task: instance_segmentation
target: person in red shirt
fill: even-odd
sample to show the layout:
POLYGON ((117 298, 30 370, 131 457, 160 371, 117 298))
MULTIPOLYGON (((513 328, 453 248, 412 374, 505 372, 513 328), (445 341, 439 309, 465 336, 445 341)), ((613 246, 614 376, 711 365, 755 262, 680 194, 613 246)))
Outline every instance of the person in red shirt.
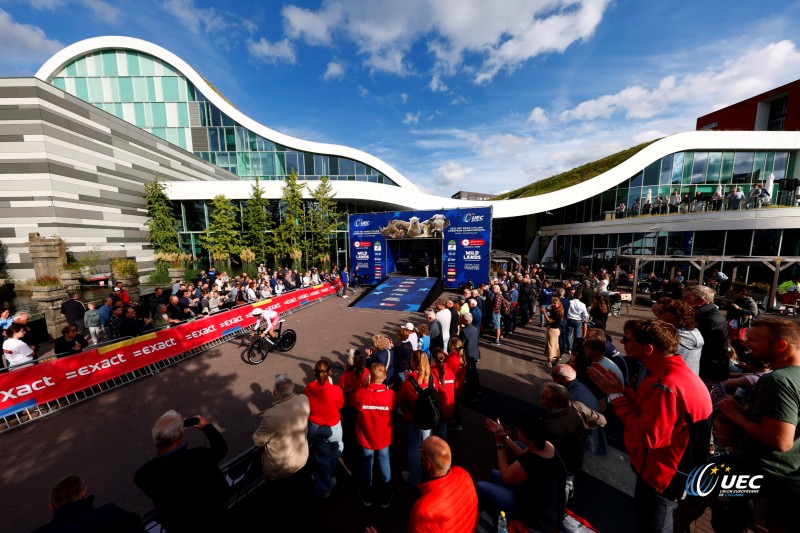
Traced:
POLYGON ((431 357, 431 376, 434 381, 438 383, 438 395, 442 413, 441 419, 438 427, 435 431, 436 436, 446 440, 448 423, 453 419, 455 408, 455 396, 456 378, 454 372, 446 363, 447 356, 443 349, 437 348, 433 350, 431 357))
POLYGON ((412 509, 408 529, 409 533, 470 533, 476 530, 478 519, 478 500, 475 487, 469 473, 457 466, 451 466, 451 450, 445 441, 435 436, 431 436, 422 445, 422 464, 430 480, 418 486, 422 495, 415 503, 412 509))
POLYGON ((448 356, 445 362, 455 375, 455 393, 456 399, 453 417, 449 425, 449 429, 457 431, 461 431, 463 428, 461 424, 460 398, 464 391, 467 371, 466 357, 461 339, 456 336, 450 338, 448 345, 448 356))
POLYGON ((333 487, 336 483, 333 473, 343 450, 342 431, 340 410, 344 404, 344 396, 342 390, 339 386, 333 385, 330 379, 330 367, 327 361, 319 360, 316 364, 314 370, 315 380, 305 387, 304 394, 309 398, 310 410, 308 426, 308 439, 310 447, 310 454, 314 462, 314 491, 323 498, 328 498, 333 487))
POLYGON ((348 464, 361 460, 355 440, 355 433, 356 413, 352 406, 353 393, 358 389, 365 387, 369 384, 370 376, 369 370, 364 367, 364 356, 359 350, 350 348, 347 353, 347 358, 344 371, 339 379, 338 386, 342 388, 344 396, 344 407, 342 411, 342 418, 343 440, 344 446, 347 451, 342 459, 348 464))
POLYGON ((374 460, 377 456, 381 472, 381 482, 378 490, 382 508, 388 508, 392 499, 390 457, 390 446, 392 439, 392 412, 395 406, 395 393, 384 384, 386 376, 386 367, 380 363, 373 363, 370 369, 370 382, 366 388, 360 388, 353 394, 352 405, 357 414, 356 427, 356 440, 361 447, 362 457, 362 476, 359 494, 363 504, 367 507, 371 506, 373 490, 372 476, 374 460))
MULTIPOLYGON (((430 379, 430 363, 426 354, 422 350, 417 350, 412 354, 411 363, 411 368, 399 391, 398 402, 402 412, 403 419, 407 426, 409 448, 408 453, 409 470, 403 472, 403 479, 417 485, 421 482, 422 469, 420 455, 421 445, 431 434, 432 428, 424 429, 417 427, 414 420, 414 413, 418 395, 410 380, 414 379, 422 390, 428 387, 430 379)), ((433 386, 438 392, 438 384, 433 380, 433 386)))

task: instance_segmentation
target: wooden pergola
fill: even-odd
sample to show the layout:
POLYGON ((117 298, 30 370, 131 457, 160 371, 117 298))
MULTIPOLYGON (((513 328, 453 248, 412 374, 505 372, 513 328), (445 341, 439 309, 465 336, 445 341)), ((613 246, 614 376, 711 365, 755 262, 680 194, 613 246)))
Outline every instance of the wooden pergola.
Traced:
MULTIPOLYGON (((769 296, 766 308, 771 311, 775 302, 780 273, 785 269, 800 262, 800 257, 796 256, 777 257, 767 256, 749 256, 745 257, 737 256, 653 255, 617 255, 617 266, 620 260, 629 260, 634 264, 632 296, 632 301, 636 302, 638 287, 637 281, 640 269, 651 262, 662 261, 674 263, 679 262, 689 263, 695 268, 699 270, 699 281, 701 285, 705 277, 705 271, 721 262, 736 263, 760 263, 768 267, 773 273, 773 277, 769 296)), ((738 267, 734 266, 730 278, 733 282, 736 278, 738 267)), ((670 277, 674 277, 675 266, 673 265, 670 272, 670 277)))

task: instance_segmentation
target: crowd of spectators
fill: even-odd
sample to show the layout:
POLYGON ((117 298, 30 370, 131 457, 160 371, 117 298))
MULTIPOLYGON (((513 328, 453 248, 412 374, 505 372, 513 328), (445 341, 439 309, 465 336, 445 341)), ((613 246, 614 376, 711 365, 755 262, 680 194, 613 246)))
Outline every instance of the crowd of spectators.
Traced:
POLYGON ((682 198, 676 190, 667 195, 643 198, 638 198, 629 206, 621 202, 614 210, 615 218, 622 218, 646 215, 662 215, 680 213, 689 213, 711 211, 751 209, 757 209, 771 204, 771 194, 763 184, 755 184, 746 196, 741 187, 733 186, 727 194, 719 188, 709 196, 699 191, 692 197, 687 193, 682 198))

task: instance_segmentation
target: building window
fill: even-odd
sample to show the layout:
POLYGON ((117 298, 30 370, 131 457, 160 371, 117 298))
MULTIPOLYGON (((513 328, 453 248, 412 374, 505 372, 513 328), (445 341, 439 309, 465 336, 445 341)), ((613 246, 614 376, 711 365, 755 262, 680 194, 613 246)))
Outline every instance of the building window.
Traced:
POLYGON ((784 97, 771 101, 770 103, 767 131, 783 131, 787 107, 788 97, 784 97))

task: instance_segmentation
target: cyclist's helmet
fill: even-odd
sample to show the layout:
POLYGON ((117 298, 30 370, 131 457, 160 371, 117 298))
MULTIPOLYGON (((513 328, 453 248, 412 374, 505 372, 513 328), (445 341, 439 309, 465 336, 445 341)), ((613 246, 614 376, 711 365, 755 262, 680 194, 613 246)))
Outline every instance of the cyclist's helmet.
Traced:
POLYGON ((251 315, 255 317, 255 316, 259 316, 262 315, 263 311, 262 309, 258 308, 257 308, 252 311, 251 315))

